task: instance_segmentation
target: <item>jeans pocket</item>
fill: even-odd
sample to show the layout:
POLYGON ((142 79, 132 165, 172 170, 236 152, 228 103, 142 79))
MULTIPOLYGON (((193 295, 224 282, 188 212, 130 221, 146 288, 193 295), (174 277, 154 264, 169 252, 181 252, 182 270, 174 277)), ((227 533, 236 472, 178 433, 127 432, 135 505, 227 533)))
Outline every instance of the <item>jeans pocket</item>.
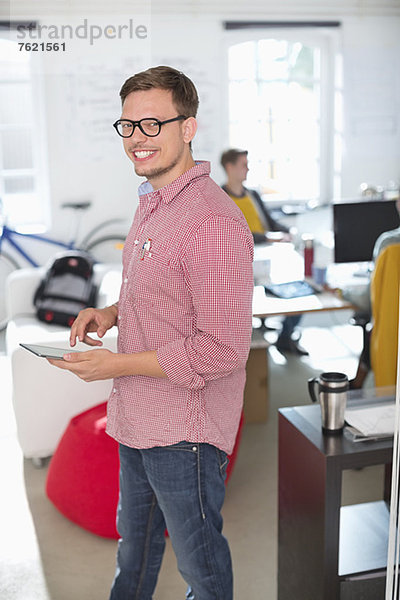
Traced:
POLYGON ((217 455, 219 464, 219 468, 221 476, 225 479, 227 466, 229 461, 229 458, 227 454, 223 451, 218 448, 216 448, 217 455))
POLYGON ((196 443, 192 443, 184 441, 168 446, 164 447, 165 450, 176 451, 184 451, 192 453, 198 453, 199 445, 196 443))

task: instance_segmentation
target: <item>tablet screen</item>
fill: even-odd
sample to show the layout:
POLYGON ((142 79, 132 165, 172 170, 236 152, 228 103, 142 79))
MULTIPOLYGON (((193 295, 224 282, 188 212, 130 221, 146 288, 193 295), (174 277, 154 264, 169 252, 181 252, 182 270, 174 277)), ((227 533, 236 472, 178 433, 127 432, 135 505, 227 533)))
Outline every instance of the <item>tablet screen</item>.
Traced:
POLYGON ((77 352, 69 349, 56 348, 42 345, 28 344, 24 344, 20 343, 20 346, 28 350, 38 356, 41 357, 57 359, 62 359, 65 354, 73 352, 77 352))

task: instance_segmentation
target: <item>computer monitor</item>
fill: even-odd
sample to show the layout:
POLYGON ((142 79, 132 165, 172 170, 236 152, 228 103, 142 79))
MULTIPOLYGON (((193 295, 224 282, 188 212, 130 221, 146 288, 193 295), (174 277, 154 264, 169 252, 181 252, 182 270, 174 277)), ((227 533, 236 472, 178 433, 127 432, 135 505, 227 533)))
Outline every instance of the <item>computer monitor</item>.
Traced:
POLYGON ((333 205, 334 249, 334 259, 336 263, 372 261, 374 244, 381 233, 394 229, 400 225, 400 219, 395 200, 369 200, 365 201, 339 202, 333 205))

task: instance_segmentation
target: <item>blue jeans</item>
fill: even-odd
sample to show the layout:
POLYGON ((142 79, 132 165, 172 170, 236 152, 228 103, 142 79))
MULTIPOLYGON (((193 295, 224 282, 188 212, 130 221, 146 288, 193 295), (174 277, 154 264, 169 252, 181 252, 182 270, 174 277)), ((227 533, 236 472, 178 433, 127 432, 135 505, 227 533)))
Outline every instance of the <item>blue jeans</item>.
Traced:
POLYGON ((279 337, 281 339, 288 340, 288 341, 292 339, 292 335, 296 327, 301 319, 302 315, 293 315, 285 317, 282 324, 282 328, 279 337))
POLYGON ((177 560, 179 571, 191 589, 195 600, 232 600, 233 594, 232 567, 228 543, 222 534, 222 518, 220 513, 225 493, 224 479, 227 462, 227 455, 212 445, 181 442, 171 446, 146 449, 134 449, 120 444, 120 495, 117 518, 118 530, 121 537, 118 548, 116 572, 109 600, 151 600, 155 588, 165 546, 165 528, 167 528, 177 560))

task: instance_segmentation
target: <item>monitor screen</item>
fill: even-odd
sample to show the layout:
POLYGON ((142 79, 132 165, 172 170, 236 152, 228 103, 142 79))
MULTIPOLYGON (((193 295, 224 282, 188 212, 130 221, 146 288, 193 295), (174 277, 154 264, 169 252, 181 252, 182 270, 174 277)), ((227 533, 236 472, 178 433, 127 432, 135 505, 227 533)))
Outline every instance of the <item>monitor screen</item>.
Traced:
POLYGON ((394 229, 400 225, 400 219, 395 200, 370 200, 366 201, 342 202, 333 205, 334 249, 335 263, 372 261, 374 244, 381 233, 394 229))

